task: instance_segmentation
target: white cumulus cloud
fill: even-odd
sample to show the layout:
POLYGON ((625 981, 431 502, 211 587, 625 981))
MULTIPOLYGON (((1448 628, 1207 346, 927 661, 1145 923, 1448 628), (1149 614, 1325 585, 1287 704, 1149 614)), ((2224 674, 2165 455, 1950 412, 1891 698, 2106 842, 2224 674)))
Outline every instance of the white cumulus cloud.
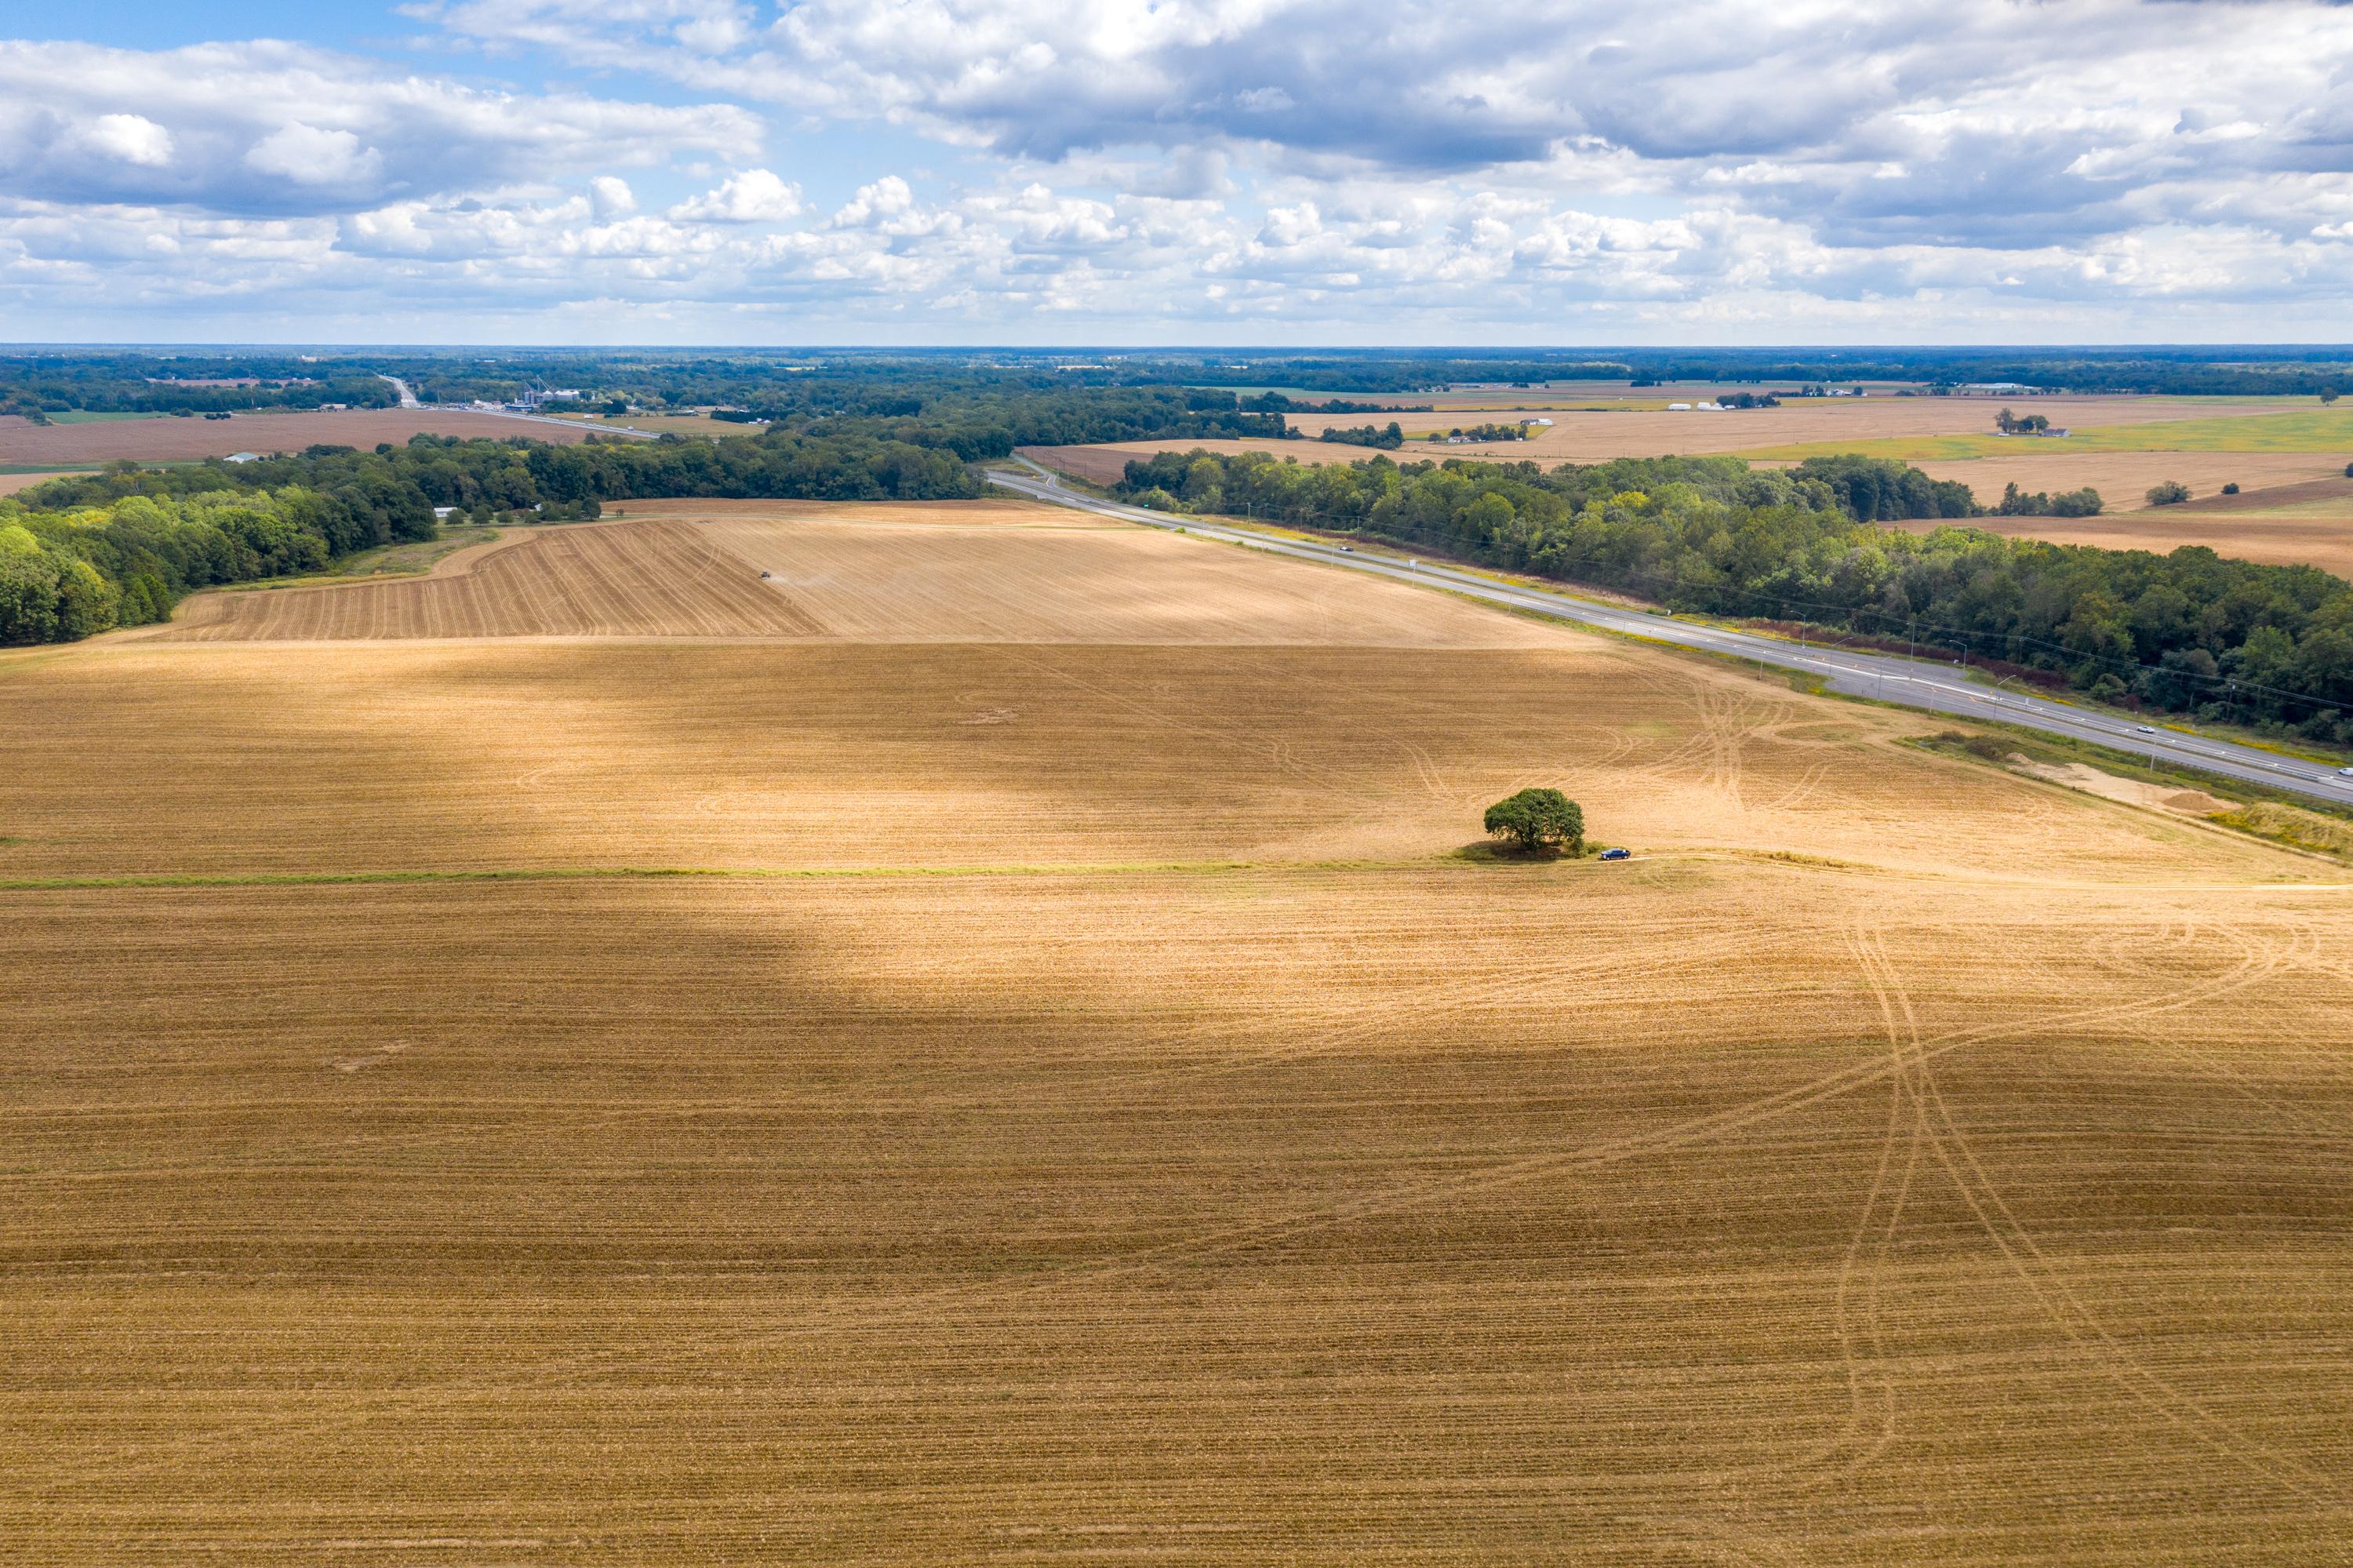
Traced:
POLYGON ((597 175, 590 181, 591 200, 596 217, 607 220, 635 212, 638 203, 634 192, 625 180, 614 175, 597 175))
POLYGON ((255 169, 308 185, 339 185, 372 176, 381 165, 381 156, 349 131, 320 128, 294 121, 258 142, 247 154, 246 162, 255 169))
POLYGON ((99 116, 91 124, 87 137, 90 145, 109 156, 142 167, 160 167, 171 163, 174 143, 169 132, 154 122, 138 114, 111 113, 99 116))
POLYGON ((673 219, 731 223, 771 223, 787 221, 804 211, 800 189, 766 168, 753 168, 731 176, 716 188, 673 207, 669 214, 673 219))
POLYGON ((1877 0, 1877 4, 1533 0, 1503 10, 1419 0, 413 0, 441 52, 392 57, 235 39, 159 51, 0 40, 0 311, 61 324, 142 312, 179 330, 193 303, 226 301, 272 322, 324 303, 530 321, 701 321, 732 342, 773 318, 795 340, 861 337, 877 321, 920 340, 1049 336, 1185 341, 1191 323, 1347 340, 1799 340, 1810 334, 2021 339, 2341 337, 2353 276, 2353 7, 2283 0, 2160 6, 2132 0, 1877 0), (826 167, 817 206, 776 168, 826 167))

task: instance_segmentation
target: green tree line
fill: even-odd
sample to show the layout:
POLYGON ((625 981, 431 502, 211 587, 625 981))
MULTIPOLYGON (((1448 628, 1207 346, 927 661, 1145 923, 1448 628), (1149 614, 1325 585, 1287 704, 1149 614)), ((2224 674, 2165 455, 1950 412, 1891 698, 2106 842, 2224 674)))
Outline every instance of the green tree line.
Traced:
POLYGON ((317 570, 359 549, 434 537, 438 506, 486 516, 543 507, 551 516, 595 515, 602 502, 642 496, 736 496, 854 500, 971 498, 981 493, 977 477, 959 461, 937 450, 854 437, 823 440, 775 431, 758 438, 557 446, 529 440, 464 440, 429 436, 368 452, 333 446, 237 465, 219 461, 152 471, 123 463, 103 473, 61 479, 0 501, 0 644, 69 641, 113 627, 165 619, 179 597, 199 588, 317 570))
MULTIPOLYGON (((1965 383, 2012 382, 2028 388, 2329 397, 2353 382, 2353 353, 2340 347, 2236 345, 2030 351, 1930 347, 1838 350, 1712 348, 1518 351, 1345 350, 1318 353, 1162 351, 1100 356, 1033 349, 758 351, 340 350, 309 355, 27 349, 0 352, 0 412, 209 410, 264 406, 384 405, 393 395, 377 373, 401 376, 427 402, 511 401, 530 388, 576 387, 596 406, 635 403, 652 409, 723 407, 803 429, 815 420, 928 418, 940 428, 1007 429, 1018 445, 1031 441, 1018 422, 1071 393, 1152 390, 1174 394, 1173 401, 1131 404, 1111 434, 1071 434, 1070 408, 1050 415, 1071 440, 1238 433, 1230 429, 1183 428, 1187 418, 1225 411, 1240 414, 1390 412, 1398 395, 1466 385, 1531 387, 1553 381, 1847 386, 1863 382, 1914 382, 1946 390, 1965 383), (257 376, 261 387, 199 388, 189 380, 257 376), (1190 404, 1187 393, 1224 390, 1227 400, 1214 408, 1190 404), (1384 404, 1349 398, 1351 393, 1378 395, 1384 404)), ((1721 394, 1734 404, 1771 394, 1721 394)), ((1238 432, 1272 440, 1271 428, 1238 432)))
POLYGON ((1398 450, 1405 444, 1405 437, 1401 425, 1393 419, 1384 427, 1368 423, 1360 427, 1329 427, 1321 434, 1320 440, 1329 443, 1346 444, 1386 450, 1398 450))
POLYGON ((1366 462, 1314 466, 1258 452, 1229 457, 1196 450, 1130 462, 1118 491, 1139 503, 1168 510, 1216 511, 1314 526, 1365 531, 1509 569, 1635 592, 1675 609, 1736 617, 1801 620, 1882 638, 1915 639, 2060 675, 2092 695, 2168 710, 2256 720, 2342 745, 2353 742, 2353 584, 2311 567, 2256 565, 2189 546, 2163 556, 2012 539, 1958 524, 1920 535, 1874 526, 1888 517, 1966 518, 1978 509, 1944 485, 1899 464, 1854 457, 1811 460, 1788 471, 1753 471, 1737 459, 1671 458, 1543 468, 1532 462, 1366 462))

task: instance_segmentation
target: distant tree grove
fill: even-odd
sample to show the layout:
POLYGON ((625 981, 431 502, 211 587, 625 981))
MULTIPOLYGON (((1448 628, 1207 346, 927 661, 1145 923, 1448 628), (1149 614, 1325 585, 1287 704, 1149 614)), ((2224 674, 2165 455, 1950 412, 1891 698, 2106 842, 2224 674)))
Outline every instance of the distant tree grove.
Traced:
POLYGON ((1379 535, 1506 568, 1635 592, 1678 609, 1739 617, 1799 620, 1881 637, 1913 638, 2063 675, 2096 697, 2292 726, 2311 738, 2353 743, 2353 584, 2312 567, 2257 565, 2189 546, 2164 556, 2005 538, 1974 527, 1943 526, 1924 535, 1872 525, 1894 518, 1964 519, 1979 512, 1966 490, 1881 459, 1813 459, 1787 471, 1754 471, 1736 458, 1667 458, 1542 468, 1533 462, 1395 462, 1383 456, 1347 465, 1307 465, 1261 453, 1231 455, 1167 452, 1128 464, 1120 493, 1162 510, 1208 511, 1379 535))
POLYGON ((69 641, 113 627, 164 620, 179 597, 198 588, 316 570, 355 550, 435 536, 437 507, 452 507, 481 520, 531 509, 546 517, 594 515, 603 502, 641 496, 796 497, 848 500, 973 498, 980 482, 964 463, 940 450, 861 438, 807 439, 780 431, 754 438, 555 446, 530 440, 460 440, 425 435, 365 454, 346 447, 314 447, 297 456, 150 471, 121 463, 103 473, 58 480, 0 501, 0 644, 69 641))

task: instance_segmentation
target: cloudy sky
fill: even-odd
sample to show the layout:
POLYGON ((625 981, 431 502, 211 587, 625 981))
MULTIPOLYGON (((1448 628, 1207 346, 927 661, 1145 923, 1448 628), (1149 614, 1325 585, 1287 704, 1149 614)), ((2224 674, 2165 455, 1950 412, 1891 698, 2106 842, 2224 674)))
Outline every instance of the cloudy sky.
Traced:
POLYGON ((1986 0, 1446 4, 1418 0, 372 0, 117 4, 13 5, 0 45, 0 341, 798 344, 1498 344, 2346 341, 2353 315, 2353 5, 1986 0))

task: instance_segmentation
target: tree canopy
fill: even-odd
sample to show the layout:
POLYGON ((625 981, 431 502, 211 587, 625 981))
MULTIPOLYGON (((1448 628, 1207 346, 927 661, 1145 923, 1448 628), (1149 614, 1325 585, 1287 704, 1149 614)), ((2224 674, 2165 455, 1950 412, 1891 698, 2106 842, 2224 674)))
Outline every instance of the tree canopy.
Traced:
POLYGON ((1555 788, 1525 788, 1487 808, 1483 818, 1484 831, 1529 853, 1562 850, 1574 853, 1582 849, 1584 822, 1581 807, 1555 788))
POLYGON ((460 440, 425 435, 365 454, 346 447, 314 447, 299 455, 152 470, 123 464, 104 472, 54 481, 0 502, 0 644, 68 641, 117 626, 165 619, 179 596, 203 587, 316 570, 357 549, 433 537, 438 506, 488 515, 543 507, 543 516, 593 516, 602 502, 646 495, 765 496, 853 500, 966 498, 979 494, 979 482, 962 461, 936 450, 862 438, 818 439, 779 432, 722 440, 597 441, 565 448, 531 440, 460 440))
POLYGON ((1307 465, 1261 453, 1229 455, 1168 452, 1129 464, 1121 489, 1172 509, 1222 510, 1290 524, 1368 532, 1513 570, 1630 591, 1683 611, 1815 622, 1875 636, 1919 640, 2064 677, 2079 689, 2211 718, 2230 715, 2294 727, 2309 738, 2353 745, 2353 583, 2311 567, 2258 565, 2188 546, 2165 556, 2009 538, 1961 525, 1919 534, 1872 525, 1883 516, 1937 516, 1904 508, 1968 504, 1923 474, 1875 459, 1812 460, 1788 471, 1753 471, 1736 458, 1671 458, 1554 467, 1463 461, 1307 465))

